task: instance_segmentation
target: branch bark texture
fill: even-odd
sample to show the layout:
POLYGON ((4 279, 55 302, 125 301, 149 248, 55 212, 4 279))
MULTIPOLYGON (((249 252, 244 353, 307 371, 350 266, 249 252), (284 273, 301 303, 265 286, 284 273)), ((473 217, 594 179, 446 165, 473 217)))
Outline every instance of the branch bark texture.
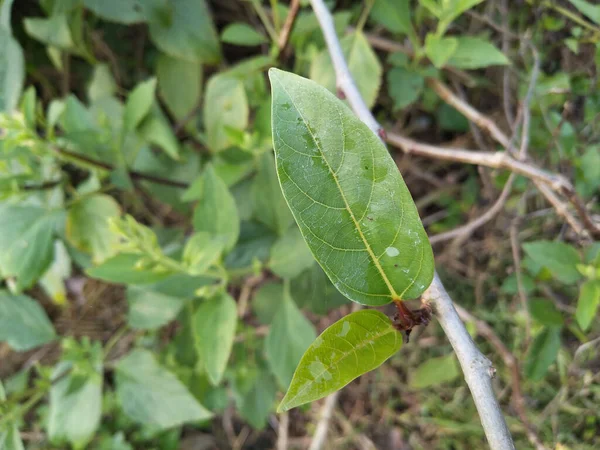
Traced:
MULTIPOLYGON (((490 361, 478 350, 459 317, 450 297, 436 273, 432 284, 423 295, 424 299, 432 304, 441 325, 456 353, 479 414, 490 448, 494 450, 509 450, 515 448, 511 436, 492 388, 491 380, 494 374, 494 370, 490 361)), ((335 70, 338 90, 342 91, 355 113, 377 136, 382 137, 382 129, 369 110, 355 84, 344 57, 335 29, 332 16, 322 0, 311 0, 311 4, 322 30, 335 70)), ((404 142, 412 147, 412 143, 404 142)))

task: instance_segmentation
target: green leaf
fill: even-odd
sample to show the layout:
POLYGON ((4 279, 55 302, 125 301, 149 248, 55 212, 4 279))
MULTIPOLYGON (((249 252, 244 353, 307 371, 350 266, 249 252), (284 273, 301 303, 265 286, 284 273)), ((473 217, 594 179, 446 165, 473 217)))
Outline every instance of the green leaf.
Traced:
POLYGON ((125 131, 131 131, 135 129, 149 113, 154 101, 157 80, 154 77, 148 80, 138 84, 130 93, 128 96, 124 112, 123 126, 125 131))
POLYGON ((255 293, 251 303, 253 312, 260 323, 264 325, 270 325, 274 317, 283 301, 284 293, 283 284, 279 282, 269 282, 262 285, 255 293))
MULTIPOLYGON (((0 427, 0 449, 5 450, 24 450, 25 448, 23 445, 17 425, 14 421, 10 421, 2 427, 0 427)), ((0 382, 0 405, 6 400, 6 394, 1 381, 0 382)), ((7 2, 11 4, 10 0, 7 2)), ((0 14, 0 19, 2 18, 0 14)))
POLYGON ((110 196, 102 194, 98 194, 83 198, 70 208, 67 215, 66 234, 68 241, 75 247, 81 251, 91 255, 95 263, 100 263, 113 254, 119 239, 109 228, 108 219, 120 216, 121 212, 119 204, 110 196))
POLYGON ((258 171, 252 187, 252 199, 255 218, 276 232, 279 236, 283 236, 290 227, 294 220, 292 215, 282 194, 276 170, 274 157, 271 152, 266 152, 259 157, 258 162, 258 171))
POLYGON ((600 5, 595 5, 587 1, 583 0, 569 0, 569 2, 575 6, 580 12, 586 16, 591 20, 600 26, 600 5))
POLYGON ((442 68, 455 53, 459 45, 459 41, 457 38, 449 37, 444 37, 438 36, 432 33, 426 35, 425 46, 425 52, 428 58, 429 58, 436 68, 442 68))
POLYGON ((218 38, 205 0, 181 0, 166 3, 161 0, 146 0, 145 13, 148 20, 151 38, 158 48, 163 52, 179 58, 197 62, 214 63, 220 61, 220 51, 218 38))
POLYGON ((88 88, 88 98, 93 102, 106 97, 111 97, 116 93, 117 87, 116 83, 107 64, 102 63, 94 66, 94 69, 91 82, 88 88))
POLYGON ((100 423, 102 408, 102 353, 100 350, 94 360, 87 362, 95 368, 93 373, 81 373, 73 361, 64 361, 58 364, 53 371, 52 378, 60 380, 52 384, 50 392, 48 423, 48 432, 50 440, 57 444, 68 442, 76 449, 83 449, 93 437, 100 423))
POLYGON ((249 25, 245 23, 231 23, 225 27, 221 35, 222 42, 236 45, 247 46, 256 46, 268 42, 268 39, 249 25))
POLYGON ((159 365, 148 350, 136 349, 118 362, 115 372, 116 391, 119 402, 124 412, 131 420, 158 430, 167 429, 186 423, 210 419, 213 415, 201 405, 178 379, 174 374, 159 365))
POLYGON ((239 79, 231 77, 226 74, 219 74, 210 78, 207 84, 203 108, 207 143, 211 151, 216 152, 226 149, 234 144, 226 129, 244 130, 248 124, 249 108, 246 94, 243 83, 239 79))
POLYGON ((555 327, 545 328, 545 329, 535 337, 527 354, 524 368, 526 377, 533 381, 538 381, 543 378, 551 365, 555 361, 559 351, 561 342, 560 337, 560 328, 555 327))
POLYGON ((141 4, 145 2, 138 0, 84 0, 84 5, 100 17, 108 21, 126 24, 131 24, 143 22, 145 21, 144 11, 141 4))
POLYGON ((221 382, 232 348, 235 335, 237 320, 237 309, 235 301, 230 295, 224 293, 203 302, 198 308, 194 316, 195 342, 201 359, 210 381, 213 385, 217 385, 221 382))
POLYGON ((158 58, 157 62, 156 73, 158 80, 158 86, 159 92, 166 105, 169 110, 177 120, 181 120, 187 117, 196 107, 199 103, 202 91, 202 66, 200 62, 187 60, 176 58, 166 54, 161 54, 158 58))
POLYGON ((55 333, 53 327, 42 308, 36 301, 25 295, 12 295, 6 291, 0 289, 0 341, 6 341, 10 347, 17 351, 26 351, 49 342, 55 338, 55 333))
POLYGON ((523 248, 526 254, 534 261, 542 266, 547 268, 557 280, 567 284, 573 284, 583 277, 576 267, 581 261, 580 257, 576 249, 566 243, 554 241, 544 241, 542 240, 523 244, 523 248))
MULTIPOLYGON (((357 31, 340 39, 341 47, 351 73, 359 91, 369 108, 373 106, 377 97, 381 83, 382 71, 382 67, 376 55, 362 32, 357 31)), ((310 69, 310 78, 335 93, 337 91, 336 86, 336 75, 327 49, 324 49, 317 57, 313 59, 310 69)))
POLYGON ((338 289, 352 301, 369 305, 383 305, 395 299, 416 298, 431 284, 434 268, 432 250, 410 194, 385 146, 342 102, 325 89, 310 81, 272 68, 270 74, 273 92, 273 134, 278 173, 284 195, 314 256, 338 289))
POLYGON ((400 110, 408 106, 417 100, 423 91, 425 78, 422 75, 409 69, 402 67, 395 67, 387 72, 388 91, 394 102, 394 110, 400 110))
POLYGON ((53 236, 56 219, 56 214, 39 207, 10 205, 0 205, 0 272, 5 277, 17 277, 17 289, 21 290, 32 286, 49 267, 53 259, 54 240, 53 236))
POLYGON ((63 305, 67 302, 67 296, 64 281, 72 275, 71 267, 72 263, 69 254, 62 241, 56 240, 54 244, 54 260, 48 269, 39 280, 40 284, 46 292, 56 304, 63 305))
POLYGON ((385 27, 390 31, 396 33, 410 34, 414 32, 411 22, 411 15, 410 0, 376 0, 374 3, 370 13, 372 19, 385 27))
POLYGON ((579 325, 584 331, 588 330, 597 313, 600 303, 600 280, 589 280, 582 284, 580 289, 578 302, 575 316, 579 325))
POLYGON ((295 227, 288 229, 287 233, 278 239, 273 246, 271 250, 271 256, 269 262, 269 267, 278 277, 291 279, 297 276, 314 264, 314 258, 311 252, 303 238, 299 229, 295 227))
POLYGON ((47 45, 63 49, 68 49, 73 48, 74 44, 69 27, 68 20, 66 14, 55 14, 48 18, 28 18, 24 19, 24 26, 27 33, 32 37, 47 45))
POLYGON ((435 358, 430 358, 410 373, 410 380, 409 384, 412 389, 423 389, 428 387, 437 385, 455 380, 460 374, 460 370, 454 353, 446 356, 435 358))
POLYGON ((287 388, 292 380, 297 365, 304 353, 316 337, 314 326, 308 321, 295 304, 289 293, 284 288, 284 295, 270 326, 269 332, 265 340, 265 354, 270 367, 281 386, 287 388))
POLYGON ((202 197, 194 212, 193 223, 195 231, 205 231, 209 233, 216 239, 222 240, 226 250, 232 249, 238 238, 240 231, 240 226, 235 201, 224 182, 217 176, 211 164, 205 167, 203 175, 204 182, 202 194, 202 197))
POLYGON ((168 121, 159 107, 155 107, 149 115, 144 119, 139 128, 139 135, 149 142, 161 148, 171 159, 179 160, 179 145, 176 137, 168 121))
POLYGON ((506 65, 510 64, 508 58, 490 42, 482 38, 462 36, 456 38, 459 44, 448 62, 448 65, 458 68, 469 69, 476 69, 496 65, 506 65))
POLYGON ((100 279, 111 283, 126 284, 145 284, 157 282, 169 276, 169 272, 159 272, 152 270, 142 268, 137 265, 141 258, 139 254, 120 253, 106 260, 98 266, 88 269, 86 272, 90 277, 100 279))
POLYGON ((204 232, 197 232, 186 243, 183 254, 183 262, 191 275, 200 275, 206 272, 208 268, 217 262, 223 250, 223 242, 211 238, 211 234, 204 232))
POLYGON ((23 86, 25 74, 23 51, 19 43, 12 37, 10 29, 10 7, 13 1, 5 1, 2 7, 2 14, 0 18, 4 24, 6 20, 6 26, 0 26, 0 112, 11 112, 17 107, 23 86))
POLYGON ((247 392, 240 393, 235 396, 237 409, 242 418, 250 424, 254 429, 262 429, 267 425, 267 421, 272 409, 277 393, 277 386, 273 377, 267 370, 261 370, 254 378, 254 382, 247 392))
POLYGON ((378 367, 401 348, 402 336, 384 314, 375 310, 363 310, 352 313, 338 321, 325 330, 309 348, 303 356, 295 373, 290 387, 278 408, 279 412, 322 398, 343 387, 359 376, 378 367))
POLYGON ((294 295, 294 299, 300 308, 307 308, 316 314, 325 315, 332 309, 342 305, 346 304, 350 301, 336 289, 323 270, 318 264, 313 264, 310 268, 291 281, 291 291, 294 295))
POLYGON ((532 317, 538 322, 543 325, 551 327, 561 327, 564 323, 564 319, 562 314, 551 301, 541 298, 530 298, 528 301, 529 310, 532 317))

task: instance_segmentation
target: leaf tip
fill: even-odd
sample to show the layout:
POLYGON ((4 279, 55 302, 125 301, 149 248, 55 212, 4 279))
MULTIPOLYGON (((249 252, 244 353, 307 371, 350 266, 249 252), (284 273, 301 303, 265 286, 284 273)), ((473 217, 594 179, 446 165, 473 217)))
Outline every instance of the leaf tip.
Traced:
POLYGON ((278 414, 283 413, 291 409, 287 403, 285 403, 285 397, 280 404, 278 406, 276 411, 278 414))

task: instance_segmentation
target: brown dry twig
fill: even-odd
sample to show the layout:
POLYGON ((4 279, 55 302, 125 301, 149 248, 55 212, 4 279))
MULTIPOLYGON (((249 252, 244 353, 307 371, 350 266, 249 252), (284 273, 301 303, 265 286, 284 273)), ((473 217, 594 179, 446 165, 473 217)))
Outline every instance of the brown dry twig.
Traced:
POLYGON ((280 51, 283 51, 287 45, 291 31, 295 22, 300 6, 300 0, 292 0, 290 4, 290 8, 288 14, 281 30, 277 44, 280 51))

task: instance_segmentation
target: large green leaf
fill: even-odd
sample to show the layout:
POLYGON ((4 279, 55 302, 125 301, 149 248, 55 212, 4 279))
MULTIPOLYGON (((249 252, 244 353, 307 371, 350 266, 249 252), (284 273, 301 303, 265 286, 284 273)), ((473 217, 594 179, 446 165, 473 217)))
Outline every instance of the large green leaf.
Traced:
POLYGON ((1 4, 0 15, 0 112, 12 112, 16 107, 20 98, 25 74, 23 52, 21 47, 18 42, 13 38, 10 25, 11 21, 11 11, 13 0, 6 0, 1 4))
POLYGON ((200 62, 183 60, 166 54, 162 54, 158 57, 156 70, 159 92, 169 110, 177 120, 183 120, 198 104, 200 99, 202 86, 202 66, 200 62))
POLYGON ((52 325, 41 306, 34 300, 27 296, 23 295, 12 295, 6 291, 0 289, 0 341, 6 341, 15 351, 25 351, 49 342, 56 336, 52 325))
POLYGON ((283 296, 274 316, 267 336, 265 340, 265 351, 267 360, 280 385, 285 388, 289 386, 298 363, 306 350, 314 340, 316 336, 314 327, 298 308, 288 292, 284 289, 283 296))
POLYGON ((564 283, 571 284, 576 282, 583 277, 577 269, 577 265, 582 261, 576 249, 568 244, 556 241, 547 241, 541 240, 523 244, 523 249, 528 256, 541 267, 546 267, 556 279, 564 283))
POLYGON ((24 26, 27 33, 32 37, 47 45, 63 49, 70 49, 74 44, 69 27, 68 20, 66 14, 56 14, 48 18, 26 18, 24 21, 24 26))
POLYGON ((165 429, 173 427, 189 422, 194 422, 208 419, 213 415, 199 403, 179 380, 176 376, 158 364, 151 353, 146 350, 137 349, 119 361, 115 372, 117 396, 125 414, 134 421, 158 429, 165 429))
POLYGON ((53 249, 54 242, 53 237, 56 219, 57 215, 40 207, 32 206, 2 205, 0 209, 0 273, 5 277, 13 276, 17 278, 17 286, 19 290, 30 287, 46 271, 53 259, 53 249))
POLYGON ((394 110, 401 110, 416 101, 423 91, 425 79, 420 73, 405 67, 394 67, 387 72, 388 91, 391 97, 394 101, 394 110))
POLYGON ((285 411, 297 406, 322 398, 343 387, 359 376, 378 367, 391 356, 399 350, 402 344, 402 336, 384 314, 375 310, 362 310, 351 314, 338 321, 325 330, 310 347, 303 356, 294 375, 291 385, 279 407, 278 411, 285 411))
POLYGON ((569 2, 575 6, 579 11, 585 15, 591 20, 595 22, 596 24, 600 25, 600 5, 595 5, 591 2, 583 0, 569 0, 569 2))
POLYGON ((434 268, 432 250, 410 194, 394 162, 380 140, 338 99, 323 87, 301 77, 271 68, 270 73, 273 93, 273 135, 278 173, 284 195, 314 256, 338 289, 351 300, 368 305, 383 305, 395 299, 416 298, 431 284, 434 268))
MULTIPOLYGON (((344 55, 351 73, 363 98, 370 108, 374 105, 380 88, 382 73, 382 68, 377 56, 362 32, 357 31, 343 38, 340 42, 342 49, 344 55)), ((332 92, 336 92, 336 74, 327 49, 324 49, 319 56, 313 59, 310 69, 310 78, 329 89, 332 92)))
POLYGON ((224 293, 201 303, 194 316, 194 325, 196 344, 205 369, 212 384, 217 385, 221 382, 231 351, 235 335, 237 320, 237 310, 235 301, 230 295, 224 293))

